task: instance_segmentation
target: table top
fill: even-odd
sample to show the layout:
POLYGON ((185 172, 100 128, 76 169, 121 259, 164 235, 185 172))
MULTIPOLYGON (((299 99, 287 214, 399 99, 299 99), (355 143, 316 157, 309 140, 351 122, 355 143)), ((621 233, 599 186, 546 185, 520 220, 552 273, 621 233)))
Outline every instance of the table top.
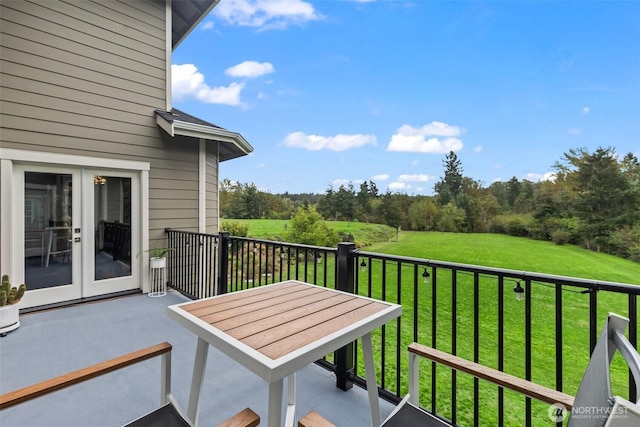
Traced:
POLYGON ((269 382, 279 380, 401 315, 402 306, 293 280, 168 307, 169 316, 201 338, 250 369, 269 382))

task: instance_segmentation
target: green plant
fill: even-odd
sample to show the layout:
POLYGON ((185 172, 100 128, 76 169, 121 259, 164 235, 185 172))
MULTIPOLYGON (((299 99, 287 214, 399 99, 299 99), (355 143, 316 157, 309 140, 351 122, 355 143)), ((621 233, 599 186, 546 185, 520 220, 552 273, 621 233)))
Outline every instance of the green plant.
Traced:
MULTIPOLYGON (((176 249, 172 248, 161 248, 153 247, 155 248, 150 248, 144 251, 142 251, 145 252, 149 254, 150 258, 164 258, 167 253, 172 251, 176 249)), ((139 256, 142 252, 141 252, 136 256, 139 256)))
POLYGON ((2 283, 0 289, 0 306, 10 305, 18 303, 24 295, 26 291, 26 285, 22 284, 18 287, 12 287, 10 283, 8 275, 2 275, 2 283))

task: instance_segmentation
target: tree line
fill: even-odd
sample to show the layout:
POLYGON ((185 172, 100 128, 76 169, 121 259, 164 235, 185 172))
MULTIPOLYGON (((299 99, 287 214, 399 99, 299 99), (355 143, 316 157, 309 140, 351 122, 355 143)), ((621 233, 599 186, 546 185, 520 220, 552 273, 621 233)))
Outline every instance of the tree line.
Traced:
POLYGON ((443 176, 434 184, 434 196, 410 195, 400 192, 380 192, 374 181, 361 182, 357 188, 351 183, 334 188, 331 184, 323 194, 273 194, 260 191, 255 184, 234 183, 227 179, 220 183, 220 212, 222 218, 254 219, 258 218, 291 219, 298 210, 315 210, 326 220, 340 220, 379 223, 406 230, 456 232, 480 232, 499 233, 553 241, 558 244, 570 243, 640 262, 640 163, 634 154, 618 155, 613 147, 601 147, 592 152, 584 148, 570 149, 553 165, 554 179, 536 182, 514 177, 505 182, 495 182, 487 186, 480 182, 464 175, 463 163, 454 152, 449 152, 443 160, 443 176))

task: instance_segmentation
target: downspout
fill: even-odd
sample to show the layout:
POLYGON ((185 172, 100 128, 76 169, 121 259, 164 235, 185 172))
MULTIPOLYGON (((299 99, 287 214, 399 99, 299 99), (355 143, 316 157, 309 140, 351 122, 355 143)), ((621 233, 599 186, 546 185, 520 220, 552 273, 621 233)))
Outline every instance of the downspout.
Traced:
POLYGON ((165 74, 165 93, 166 103, 165 107, 166 111, 171 112, 172 106, 172 74, 171 70, 172 66, 171 62, 172 60, 172 0, 166 0, 165 7, 165 49, 166 54, 165 67, 166 67, 165 74))
MULTIPOLYGON (((206 168, 207 152, 206 141, 200 137, 199 142, 198 171, 198 229, 199 233, 206 233, 206 221, 207 217, 206 206, 206 168)), ((200 283, 199 295, 204 296, 206 295, 206 287, 210 280, 210 272, 203 268, 202 269, 202 279, 200 283)), ((202 250, 200 250, 200 258, 199 262, 201 266, 207 265, 206 258, 211 255, 202 250)))
POLYGON ((207 150, 206 141, 203 139, 199 139, 199 155, 198 162, 199 160, 198 171, 198 227, 199 233, 207 233, 206 225, 207 221, 206 198, 206 178, 207 150))

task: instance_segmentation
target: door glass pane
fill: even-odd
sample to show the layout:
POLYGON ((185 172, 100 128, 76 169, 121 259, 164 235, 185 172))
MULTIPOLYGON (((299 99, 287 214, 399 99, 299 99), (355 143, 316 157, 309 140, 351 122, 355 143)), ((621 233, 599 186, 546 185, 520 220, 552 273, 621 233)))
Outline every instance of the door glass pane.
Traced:
POLYGON ((95 247, 95 281, 131 275, 131 179, 121 177, 94 175, 95 247))
POLYGON ((72 236, 71 232, 72 218, 72 174, 65 174, 30 172, 25 172, 24 230, 25 280, 29 290, 53 287, 72 283, 72 236))

